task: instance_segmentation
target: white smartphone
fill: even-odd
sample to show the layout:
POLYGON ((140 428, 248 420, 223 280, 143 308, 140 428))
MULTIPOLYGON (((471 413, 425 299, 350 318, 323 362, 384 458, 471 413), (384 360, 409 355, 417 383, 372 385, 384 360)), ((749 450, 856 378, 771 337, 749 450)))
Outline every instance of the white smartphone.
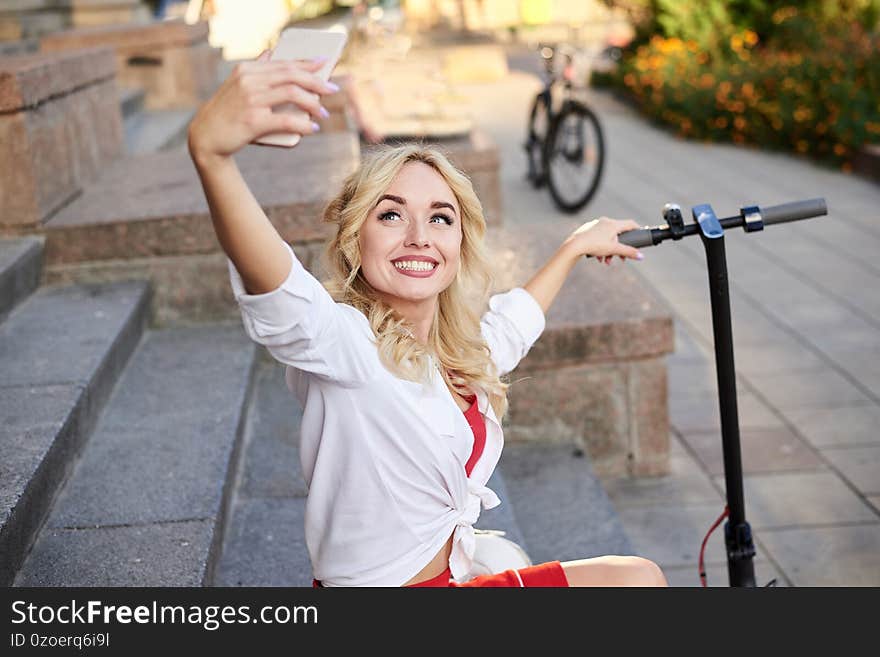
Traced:
MULTIPOLYGON (((326 30, 298 28, 287 28, 282 32, 270 57, 270 61, 311 60, 320 57, 328 58, 316 75, 325 81, 328 80, 343 51, 348 36, 344 28, 326 30)), ((300 140, 302 135, 294 133, 273 133, 255 140, 256 144, 273 146, 294 147, 300 140)), ((273 112, 288 112, 300 114, 304 117, 309 117, 308 113, 292 103, 288 103, 273 107, 273 112)))

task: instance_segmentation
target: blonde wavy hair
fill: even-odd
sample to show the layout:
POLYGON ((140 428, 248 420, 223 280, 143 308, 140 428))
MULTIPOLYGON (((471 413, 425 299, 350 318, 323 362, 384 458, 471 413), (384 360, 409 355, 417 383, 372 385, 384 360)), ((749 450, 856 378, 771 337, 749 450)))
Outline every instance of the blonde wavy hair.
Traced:
POLYGON ((335 301, 348 304, 358 309, 367 317, 376 338, 380 359, 387 368, 401 378, 416 382, 426 382, 430 374, 429 355, 434 355, 446 384, 466 396, 468 388, 480 388, 487 394, 497 418, 501 419, 506 412, 508 383, 500 378, 480 329, 481 310, 486 306, 493 284, 490 261, 484 243, 486 224, 481 204, 468 177, 452 165, 442 152, 434 148, 416 142, 402 145, 384 145, 376 148, 344 182, 341 191, 324 209, 322 221, 337 226, 335 237, 327 243, 325 255, 329 278, 323 283, 335 301), (445 181, 455 196, 461 212, 462 237, 459 272, 451 284, 439 294, 439 300, 426 345, 422 345, 414 338, 407 321, 378 296, 362 274, 359 231, 382 194, 386 192, 402 167, 410 162, 422 162, 432 167, 445 181))

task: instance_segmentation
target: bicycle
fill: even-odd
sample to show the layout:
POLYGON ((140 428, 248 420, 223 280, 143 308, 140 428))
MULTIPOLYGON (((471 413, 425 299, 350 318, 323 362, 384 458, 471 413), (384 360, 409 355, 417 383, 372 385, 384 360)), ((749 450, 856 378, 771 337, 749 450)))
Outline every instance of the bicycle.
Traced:
MULTIPOLYGON (((708 203, 692 207, 693 223, 685 225, 679 205, 666 204, 662 213, 666 224, 623 232, 618 236, 620 242, 639 248, 657 245, 668 239, 679 240, 686 236, 699 234, 705 247, 709 280, 717 381, 718 385, 727 505, 704 539, 700 552, 700 579, 705 587, 705 574, 702 555, 709 535, 725 517, 729 518, 724 527, 730 586, 755 587, 755 578, 752 560, 755 554, 750 527, 745 517, 742 467, 736 393, 736 377, 734 361, 727 266, 724 242, 724 229, 742 227, 748 233, 760 231, 767 225, 800 220, 827 214, 827 206, 823 197, 763 208, 749 206, 741 208, 739 215, 718 219, 708 203)), ((774 579, 767 586, 776 584, 774 579)))
POLYGON ((602 128, 596 114, 582 101, 571 97, 575 84, 574 48, 539 43, 539 52, 545 66, 544 87, 534 98, 529 117, 525 147, 528 163, 527 178, 536 189, 546 184, 557 207, 564 212, 575 213, 587 204, 597 190, 603 171, 605 146, 602 128), (554 91, 562 78, 563 95, 558 111, 554 109, 554 91), (560 77, 557 73, 555 63, 558 52, 565 59, 560 77))

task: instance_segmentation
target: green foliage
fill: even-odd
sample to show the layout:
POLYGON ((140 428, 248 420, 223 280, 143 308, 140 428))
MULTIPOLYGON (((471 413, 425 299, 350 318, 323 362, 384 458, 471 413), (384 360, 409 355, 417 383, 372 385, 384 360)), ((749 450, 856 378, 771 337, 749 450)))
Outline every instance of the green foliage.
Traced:
POLYGON ((880 0, 812 0, 788 1, 784 6, 764 0, 708 1, 697 6, 668 0, 649 0, 653 13, 644 22, 656 31, 649 37, 643 36, 628 49, 617 71, 611 76, 610 83, 628 93, 649 116, 676 129, 683 136, 783 148, 828 159, 845 165, 861 144, 880 141, 880 34, 877 29, 880 0))

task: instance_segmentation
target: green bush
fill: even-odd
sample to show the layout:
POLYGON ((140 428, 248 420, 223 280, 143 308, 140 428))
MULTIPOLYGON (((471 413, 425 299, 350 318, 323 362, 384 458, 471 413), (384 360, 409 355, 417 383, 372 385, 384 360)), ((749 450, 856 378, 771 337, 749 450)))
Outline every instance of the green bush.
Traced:
POLYGON ((649 21, 660 33, 639 41, 627 51, 609 82, 633 98, 646 114, 675 128, 680 135, 700 139, 723 140, 787 149, 828 159, 848 167, 848 161, 861 144, 880 141, 880 37, 875 28, 877 21, 876 2, 837 2, 837 14, 831 11, 830 3, 814 1, 790 4, 770 12, 754 23, 755 30, 742 24, 750 19, 747 8, 767 4, 760 0, 705 3, 705 12, 672 10, 673 0, 651 0, 651 4, 664 11, 649 21), (676 30, 687 37, 674 36, 676 30))

